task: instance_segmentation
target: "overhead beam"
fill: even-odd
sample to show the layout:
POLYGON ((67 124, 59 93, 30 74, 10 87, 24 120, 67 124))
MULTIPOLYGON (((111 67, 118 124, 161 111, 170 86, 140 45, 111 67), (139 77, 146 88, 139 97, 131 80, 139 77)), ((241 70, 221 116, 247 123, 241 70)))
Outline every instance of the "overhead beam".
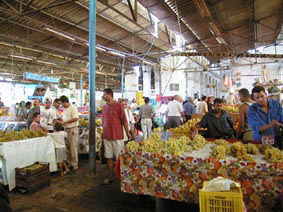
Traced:
POLYGON ((136 23, 137 21, 137 14, 136 11, 137 13, 136 9, 134 9, 132 5, 131 0, 127 0, 128 5, 133 19, 136 23))
POLYGON ((1 0, 1 2, 2 2, 9 8, 16 13, 19 13, 18 9, 15 8, 15 7, 5 0, 1 0))
POLYGON ((246 53, 236 54, 224 52, 222 53, 217 53, 203 52, 205 53, 197 52, 179 52, 181 53, 171 54, 173 56, 185 56, 189 57, 194 56, 214 57, 221 58, 227 58, 238 57, 255 58, 283 58, 283 54, 252 54, 246 53))

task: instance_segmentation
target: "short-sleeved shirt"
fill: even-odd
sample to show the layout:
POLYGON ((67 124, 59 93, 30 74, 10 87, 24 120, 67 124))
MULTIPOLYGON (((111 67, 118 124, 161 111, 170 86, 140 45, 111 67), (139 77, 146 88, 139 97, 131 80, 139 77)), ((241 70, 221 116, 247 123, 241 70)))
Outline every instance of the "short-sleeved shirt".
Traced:
POLYGON ((205 115, 202 119, 200 123, 200 126, 203 128, 207 128, 205 135, 206 138, 214 138, 218 139, 221 138, 225 139, 234 138, 234 136, 233 123, 231 118, 228 114, 227 112, 223 111, 222 110, 221 115, 218 119, 214 113, 210 112, 205 115))
POLYGON ((250 106, 248 112, 248 123, 249 125, 252 129, 253 133, 253 137, 255 141, 261 142, 262 138, 262 136, 275 136, 275 128, 270 128, 264 131, 265 132, 260 132, 260 128, 265 125, 269 124, 274 120, 278 121, 283 124, 283 111, 282 107, 278 101, 269 98, 268 103, 269 109, 267 113, 262 110, 262 106, 256 103, 250 106))
POLYGON ((185 114, 186 115, 192 115, 196 113, 196 109, 194 105, 192 103, 188 102, 183 105, 183 106, 185 114))
POLYGON ((123 106, 119 103, 115 102, 111 104, 107 104, 103 106, 103 113, 102 111, 103 119, 103 138, 107 140, 120 140, 124 139, 123 127, 123 123, 126 123, 127 121, 123 106))
POLYGON ((198 103, 197 106, 197 113, 205 115, 203 114, 206 114, 208 111, 208 106, 206 102, 204 101, 202 101, 198 103))
POLYGON ((169 101, 168 108, 168 116, 173 117, 181 117, 182 115, 183 110, 184 112, 183 108, 183 105, 179 102, 175 100, 170 102, 169 101))
POLYGON ((146 104, 140 107, 140 115, 142 119, 151 119, 153 114, 153 110, 151 106, 147 104, 146 104))
MULTIPOLYGON (((79 118, 78 109, 71 105, 69 107, 64 109, 63 114, 63 121, 66 122, 70 121, 72 119, 79 118)), ((75 121, 77 122, 67 123, 69 124, 64 124, 64 127, 68 129, 68 128, 72 128, 80 126, 79 125, 79 121, 75 121)))

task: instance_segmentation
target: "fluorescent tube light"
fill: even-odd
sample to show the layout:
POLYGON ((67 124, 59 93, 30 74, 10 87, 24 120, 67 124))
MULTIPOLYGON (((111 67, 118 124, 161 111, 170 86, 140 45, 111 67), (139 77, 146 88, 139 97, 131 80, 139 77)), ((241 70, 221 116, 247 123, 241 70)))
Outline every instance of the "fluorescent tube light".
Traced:
POLYGON ((61 36, 70 40, 74 41, 76 40, 72 37, 61 32, 59 32, 48 27, 44 28, 48 31, 61 36))
POLYGON ((57 65, 54 63, 45 61, 39 60, 36 61, 39 63, 40 63, 48 65, 57 65))
POLYGON ((217 42, 220 44, 226 44, 225 40, 221 37, 216 37, 217 42))
POLYGON ((123 57, 125 57, 125 55, 117 52, 111 51, 108 52, 111 53, 111 54, 123 57))
POLYGON ((106 52, 107 51, 103 48, 96 46, 96 49, 106 52))
POLYGON ((18 55, 9 55, 12 57, 21 59, 28 60, 32 61, 33 59, 29 57, 22 56, 18 55))

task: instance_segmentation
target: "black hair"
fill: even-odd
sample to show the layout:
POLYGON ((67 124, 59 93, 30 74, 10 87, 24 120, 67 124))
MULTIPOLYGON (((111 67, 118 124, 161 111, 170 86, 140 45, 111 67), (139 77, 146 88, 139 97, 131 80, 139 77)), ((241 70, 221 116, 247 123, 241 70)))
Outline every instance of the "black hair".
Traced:
POLYGON ((63 96, 60 97, 60 101, 63 103, 69 103, 69 101, 68 97, 67 97, 63 95, 63 96))
POLYGON ((252 90, 252 96, 254 93, 258 93, 262 92, 266 93, 265 88, 261 86, 255 86, 252 90))
POLYGON ((34 114, 33 112, 32 119, 34 119, 41 114, 37 112, 35 112, 34 114))
POLYGON ((219 98, 217 98, 214 100, 214 104, 222 104, 223 102, 223 100, 219 98))
POLYGON ((109 88, 107 88, 102 91, 108 95, 111 95, 113 98, 113 90, 109 88))
POLYGON ((27 107, 32 105, 32 103, 28 101, 29 102, 26 102, 25 106, 27 107))
POLYGON ((144 101, 147 105, 149 103, 150 99, 148 97, 144 97, 144 101))
POLYGON ((54 101, 54 103, 57 103, 61 101, 59 98, 56 98, 54 101))
POLYGON ((203 101, 205 101, 207 97, 205 96, 204 96, 200 99, 203 101))
POLYGON ((239 94, 243 96, 244 97, 249 97, 250 95, 249 90, 245 88, 243 88, 239 90, 239 94))

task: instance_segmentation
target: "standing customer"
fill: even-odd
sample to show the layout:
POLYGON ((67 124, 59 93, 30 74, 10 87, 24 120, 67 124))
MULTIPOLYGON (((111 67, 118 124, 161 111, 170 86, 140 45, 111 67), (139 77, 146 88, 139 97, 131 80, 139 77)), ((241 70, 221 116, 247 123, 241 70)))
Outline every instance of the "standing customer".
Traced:
POLYGON ((103 139, 105 151, 105 158, 107 159, 107 163, 109 170, 109 177, 104 180, 104 184, 108 184, 112 182, 114 178, 114 160, 118 158, 121 152, 124 147, 124 138, 123 129, 130 140, 131 138, 126 117, 123 106, 117 102, 113 98, 113 93, 112 89, 104 89, 103 99, 107 103, 103 107, 103 113, 102 111, 103 119, 103 139))
POLYGON ((50 133, 54 132, 54 123, 53 123, 56 118, 56 114, 54 110, 51 107, 52 103, 50 99, 46 99, 45 102, 45 107, 41 109, 41 123, 44 128, 48 130, 49 134, 50 133))
MULTIPOLYGON (((135 131, 134 127, 135 123, 135 119, 130 107, 128 104, 128 100, 126 99, 122 99, 122 104, 124 108, 124 110, 126 117, 128 125, 129 130, 132 136, 134 136, 135 134, 134 130, 135 131)), ((128 138, 124 139, 127 140, 128 140, 128 138)), ((124 135, 126 134, 124 131, 124 135)))
POLYGON ((141 120, 141 126, 143 133, 143 138, 146 139, 151 135, 152 127, 153 109, 149 104, 149 99, 150 98, 146 97, 144 99, 145 104, 144 105, 140 107, 140 111, 139 112, 141 120))
POLYGON ((184 109, 184 113, 185 115, 186 121, 190 120, 192 117, 192 115, 196 113, 196 108, 193 102, 193 99, 190 97, 189 97, 187 102, 183 105, 184 109))
POLYGON ((279 133, 280 127, 283 127, 283 111, 281 106, 278 101, 272 99, 268 99, 266 92, 264 88, 260 86, 255 86, 252 91, 252 98, 256 103, 250 106, 248 113, 248 125, 252 128, 254 141, 265 144, 271 144, 282 145, 282 141, 280 137, 281 137, 279 133))
POLYGON ((64 108, 63 115, 63 119, 60 121, 56 121, 62 124, 67 134, 66 144, 67 152, 67 160, 68 166, 69 168, 74 170, 78 169, 78 137, 79 139, 78 131, 79 121, 78 123, 79 117, 79 115, 77 110, 74 106, 69 103, 69 99, 65 96, 60 96, 60 100, 64 108))
POLYGON ((40 115, 40 103, 39 99, 35 99, 33 103, 33 107, 29 110, 28 115, 27 121, 28 127, 29 128, 33 120, 33 114, 35 113, 39 113, 40 115))
POLYGON ((245 142, 249 141, 253 141, 252 131, 249 127, 248 125, 248 121, 247 116, 248 118, 248 111, 251 104, 252 106, 253 102, 250 97, 250 94, 248 90, 249 89, 243 88, 239 90, 239 96, 240 100, 242 103, 239 108, 240 117, 239 120, 239 125, 237 130, 239 135, 245 142))
POLYGON ((175 128, 181 125, 182 123, 182 116, 184 116, 184 112, 182 103, 183 101, 182 99, 179 95, 175 95, 173 101, 169 102, 168 107, 167 123, 167 127, 168 129, 173 128, 175 128))
POLYGON ((203 115, 205 115, 208 111, 208 106, 206 101, 207 99, 206 95, 205 97, 204 95, 199 103, 198 101, 197 108, 197 113, 203 115))

